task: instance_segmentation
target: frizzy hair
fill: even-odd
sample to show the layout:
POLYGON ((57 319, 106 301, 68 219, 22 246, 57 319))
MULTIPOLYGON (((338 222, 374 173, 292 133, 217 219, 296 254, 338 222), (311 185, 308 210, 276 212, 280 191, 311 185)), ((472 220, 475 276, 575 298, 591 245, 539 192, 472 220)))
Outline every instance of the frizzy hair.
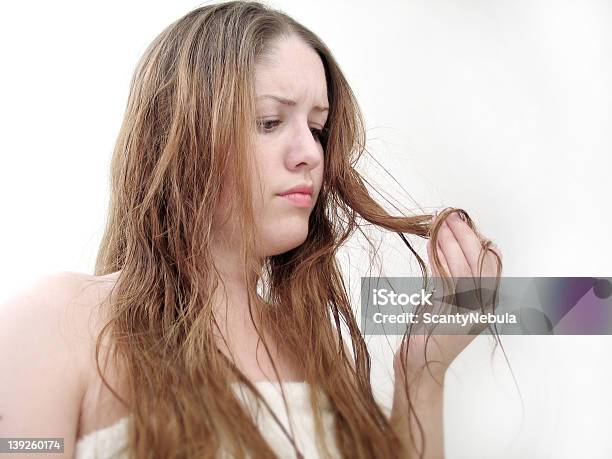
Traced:
MULTIPOLYGON (((111 193, 107 223, 96 260, 95 275, 120 272, 113 290, 109 317, 96 341, 96 362, 104 383, 131 412, 127 451, 135 458, 177 458, 214 457, 222 450, 234 457, 272 458, 277 457, 228 384, 239 380, 261 400, 258 390, 220 350, 215 333, 219 330, 213 312, 213 293, 222 287, 210 250, 213 215, 219 203, 223 177, 229 176, 236 187, 236 214, 244 234, 243 254, 251 317, 259 316, 261 344, 270 355, 262 330, 280 340, 305 375, 307 384, 327 395, 334 416, 336 445, 345 458, 395 458, 400 456, 401 441, 373 397, 370 381, 370 357, 354 315, 335 255, 363 220, 390 231, 436 240, 441 221, 432 226, 432 215, 391 216, 369 195, 364 178, 354 169, 365 147, 364 123, 355 97, 329 49, 315 34, 283 13, 258 2, 235 1, 201 6, 169 25, 149 45, 134 72, 126 109, 111 161, 111 193), (277 39, 297 35, 321 57, 325 70, 330 111, 324 130, 324 181, 310 218, 308 236, 303 244, 285 253, 267 258, 263 271, 255 259, 254 220, 249 176, 255 121, 253 72, 256 64, 264 59, 277 39), (127 392, 123 398, 107 383, 99 362, 102 342, 107 335, 113 345, 109 355, 125 376, 127 392), (257 308, 255 298, 259 281, 264 283, 267 308, 257 308), (352 350, 343 345, 342 324, 349 331, 352 350)), ((325 456, 331 452, 324 440, 320 404, 313 389, 310 401, 315 415, 318 447, 325 456)), ((404 238, 426 276, 427 266, 404 238)), ((433 259, 441 273, 439 260, 433 259)))

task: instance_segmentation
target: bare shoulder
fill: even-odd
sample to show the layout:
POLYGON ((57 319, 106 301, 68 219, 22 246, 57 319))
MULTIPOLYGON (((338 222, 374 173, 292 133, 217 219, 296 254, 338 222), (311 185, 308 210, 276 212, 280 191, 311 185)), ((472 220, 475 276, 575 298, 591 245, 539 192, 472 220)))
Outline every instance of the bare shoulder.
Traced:
MULTIPOLYGON (((94 290, 87 287, 93 277, 85 274, 72 272, 59 272, 38 278, 25 288, 14 294, 0 306, 0 338, 5 346, 1 346, 4 353, 16 352, 22 357, 28 352, 41 357, 44 349, 57 352, 46 352, 47 357, 56 359, 70 357, 71 365, 76 365, 82 350, 82 343, 89 329, 82 326, 90 321, 93 310, 93 299, 98 296, 94 290), (59 354, 60 349, 65 352, 59 354)), ((11 359, 17 365, 16 359, 11 359)))
POLYGON ((113 283, 113 276, 94 276, 73 272, 59 272, 42 277, 33 282, 26 288, 14 294, 0 306, 0 361, 4 364, 0 382, 0 436, 37 437, 44 436, 65 438, 65 453, 71 454, 76 436, 82 401, 91 379, 91 354, 95 338, 104 320, 105 299, 110 294, 113 283))
MULTIPOLYGON (((0 306, 0 326, 11 328, 4 337, 11 335, 14 340, 43 344, 44 340, 50 340, 45 344, 60 346, 66 351, 75 365, 88 360, 86 353, 92 341, 97 335, 104 320, 108 317, 110 296, 117 275, 99 276, 67 271, 47 275, 38 279, 21 291, 15 294, 0 306)), ((78 367, 80 373, 86 370, 82 365, 78 367)))

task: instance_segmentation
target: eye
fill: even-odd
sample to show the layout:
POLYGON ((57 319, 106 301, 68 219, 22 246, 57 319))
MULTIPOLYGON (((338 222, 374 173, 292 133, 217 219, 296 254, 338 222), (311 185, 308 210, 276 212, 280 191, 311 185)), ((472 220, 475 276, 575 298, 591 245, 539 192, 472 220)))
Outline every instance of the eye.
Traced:
POLYGON ((322 129, 312 128, 311 127, 311 131, 314 137, 320 142, 322 141, 323 131, 322 129))
MULTIPOLYGON (((257 124, 260 129, 265 133, 269 133, 273 131, 281 122, 280 120, 258 120, 257 124)), ((317 128, 311 128, 310 130, 313 136, 317 141, 322 142, 326 139, 328 132, 328 128, 319 129, 317 128)))
POLYGON ((276 127, 280 122, 280 120, 262 120, 258 121, 258 127, 262 128, 264 132, 271 132, 275 126, 276 127))
POLYGON ((324 143, 327 139, 329 129, 327 128, 320 129, 312 128, 311 131, 313 135, 320 143, 324 143))

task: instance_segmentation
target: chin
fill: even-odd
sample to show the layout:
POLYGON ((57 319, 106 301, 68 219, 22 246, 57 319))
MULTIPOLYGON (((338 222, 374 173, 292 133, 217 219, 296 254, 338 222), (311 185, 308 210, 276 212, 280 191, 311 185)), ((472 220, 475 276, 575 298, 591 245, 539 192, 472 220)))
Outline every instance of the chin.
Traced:
POLYGON ((306 221, 304 224, 296 225, 287 225, 286 227, 280 224, 270 229, 267 233, 263 245, 265 256, 272 256, 281 254, 291 250, 301 245, 306 241, 308 233, 308 225, 306 221))

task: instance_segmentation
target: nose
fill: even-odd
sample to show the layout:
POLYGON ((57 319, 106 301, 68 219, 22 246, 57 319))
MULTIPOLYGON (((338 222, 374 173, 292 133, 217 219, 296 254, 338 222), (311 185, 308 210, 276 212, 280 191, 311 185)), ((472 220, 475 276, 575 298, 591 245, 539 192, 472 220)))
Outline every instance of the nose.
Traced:
POLYGON ((301 167, 309 169, 313 169, 321 163, 323 158, 323 146, 313 133, 312 128, 305 123, 300 125, 295 131, 291 147, 285 159, 287 169, 294 170, 301 167))

